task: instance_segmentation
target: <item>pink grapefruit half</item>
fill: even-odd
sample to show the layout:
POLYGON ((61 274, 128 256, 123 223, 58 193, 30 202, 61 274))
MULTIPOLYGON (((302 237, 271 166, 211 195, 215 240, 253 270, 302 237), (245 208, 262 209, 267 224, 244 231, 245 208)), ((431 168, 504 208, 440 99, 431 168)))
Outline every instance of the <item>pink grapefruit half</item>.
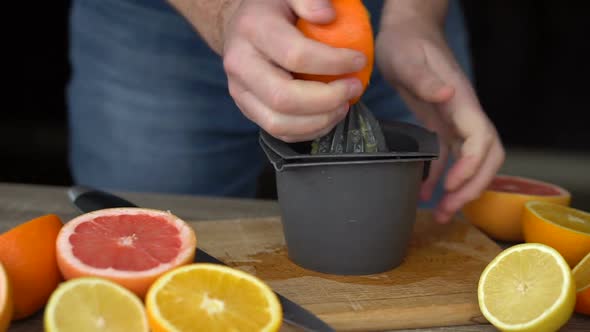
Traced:
POLYGON ((524 210, 524 204, 529 201, 544 201, 569 206, 572 195, 565 189, 556 185, 534 179, 516 176, 497 175, 488 187, 479 197, 465 205, 462 210, 465 218, 495 240, 514 242, 524 241, 522 226, 522 217, 524 210))
POLYGON ((143 298, 151 285, 160 275, 175 268, 193 262, 197 243, 195 231, 185 222, 169 212, 140 208, 113 208, 100 210, 80 215, 64 225, 57 238, 56 247, 58 265, 65 279, 69 279, 86 276, 102 277, 115 282, 127 288, 143 298))

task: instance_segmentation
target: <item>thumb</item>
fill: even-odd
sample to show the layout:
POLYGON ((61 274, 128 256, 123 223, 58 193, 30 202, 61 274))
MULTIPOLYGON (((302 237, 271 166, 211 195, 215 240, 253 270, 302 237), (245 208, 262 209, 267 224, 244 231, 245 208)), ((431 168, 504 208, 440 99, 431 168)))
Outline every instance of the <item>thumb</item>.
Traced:
POLYGON ((289 5, 296 15, 310 22, 319 24, 331 22, 335 17, 335 12, 332 6, 331 0, 288 0, 289 5))

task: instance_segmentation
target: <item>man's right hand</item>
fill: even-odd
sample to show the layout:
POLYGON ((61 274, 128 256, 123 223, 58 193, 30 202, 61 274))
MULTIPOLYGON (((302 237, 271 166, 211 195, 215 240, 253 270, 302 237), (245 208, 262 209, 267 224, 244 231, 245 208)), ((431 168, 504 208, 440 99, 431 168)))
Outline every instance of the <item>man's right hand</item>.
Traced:
POLYGON ((296 142, 314 139, 327 133, 344 118, 348 110, 348 101, 362 93, 362 85, 358 79, 346 79, 334 81, 328 84, 320 82, 297 80, 292 77, 291 72, 325 75, 336 75, 354 72, 363 68, 367 60, 363 53, 351 50, 334 48, 307 38, 294 26, 298 16, 315 23, 326 23, 333 19, 334 13, 329 0, 243 0, 239 5, 232 7, 233 12, 224 14, 223 43, 222 54, 230 92, 237 105, 246 117, 255 122, 270 134, 286 142, 296 142))

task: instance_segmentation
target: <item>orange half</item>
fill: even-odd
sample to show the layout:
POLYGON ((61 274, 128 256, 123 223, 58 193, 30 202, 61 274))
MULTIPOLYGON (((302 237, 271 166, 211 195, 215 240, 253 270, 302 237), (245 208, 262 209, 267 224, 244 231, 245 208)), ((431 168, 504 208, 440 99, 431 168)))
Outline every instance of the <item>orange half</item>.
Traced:
POLYGON ((573 269, 590 251, 590 213, 570 207, 544 202, 532 201, 525 204, 525 209, 522 220, 524 237, 526 242, 542 243, 555 248, 566 260, 573 269))
POLYGON ((572 271, 575 280, 577 291, 577 297, 575 311, 582 314, 590 315, 590 251, 572 271))

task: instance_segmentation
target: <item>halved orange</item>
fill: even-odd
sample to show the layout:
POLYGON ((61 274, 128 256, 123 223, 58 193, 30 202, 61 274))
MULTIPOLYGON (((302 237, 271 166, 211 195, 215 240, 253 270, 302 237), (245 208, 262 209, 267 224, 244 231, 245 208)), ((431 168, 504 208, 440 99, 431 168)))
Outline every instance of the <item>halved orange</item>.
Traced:
POLYGON ((10 283, 6 272, 1 262, 0 263, 0 332, 5 332, 8 328, 12 319, 13 309, 12 296, 10 283))
POLYGON ((465 205, 462 211, 467 220, 476 226, 493 239, 512 242, 520 242, 524 240, 522 229, 522 216, 525 203, 529 201, 545 201, 568 206, 572 196, 566 189, 550 183, 524 177, 503 175, 497 175, 486 190, 477 198, 465 205))
POLYGON ((254 276, 243 271, 222 265, 203 263, 195 263, 172 270, 160 277, 152 286, 148 292, 146 299, 146 303, 148 318, 153 332, 187 332, 206 331, 210 332, 235 331, 270 332, 280 329, 282 318, 281 305, 273 291, 262 281, 254 276))
POLYGON ((577 297, 575 311, 583 314, 590 315, 590 251, 581 262, 576 265, 572 272, 574 277, 577 289, 577 297))
POLYGON ((570 207, 544 202, 532 201, 526 203, 522 221, 525 241, 531 243, 540 243, 545 244, 554 248, 561 253, 572 269, 590 252, 590 213, 570 207))

